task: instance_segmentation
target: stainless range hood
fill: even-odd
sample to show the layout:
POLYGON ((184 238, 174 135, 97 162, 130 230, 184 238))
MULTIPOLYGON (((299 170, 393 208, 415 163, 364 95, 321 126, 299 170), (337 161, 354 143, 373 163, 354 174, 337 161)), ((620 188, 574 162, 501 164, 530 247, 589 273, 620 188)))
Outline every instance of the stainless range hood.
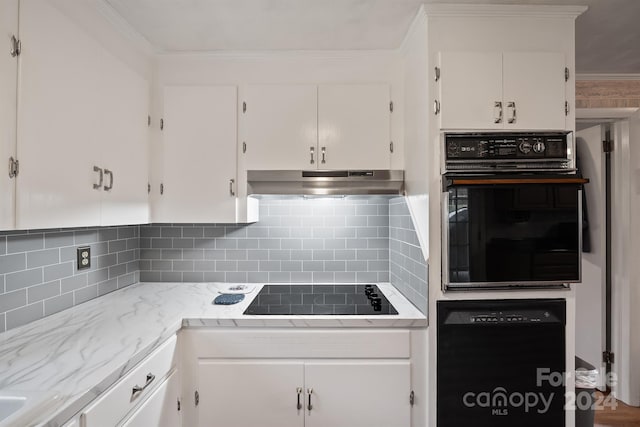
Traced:
POLYGON ((248 195, 339 195, 402 195, 404 191, 404 171, 400 170, 333 170, 329 171, 317 170, 304 171, 300 170, 273 170, 265 171, 251 170, 247 172, 248 195))

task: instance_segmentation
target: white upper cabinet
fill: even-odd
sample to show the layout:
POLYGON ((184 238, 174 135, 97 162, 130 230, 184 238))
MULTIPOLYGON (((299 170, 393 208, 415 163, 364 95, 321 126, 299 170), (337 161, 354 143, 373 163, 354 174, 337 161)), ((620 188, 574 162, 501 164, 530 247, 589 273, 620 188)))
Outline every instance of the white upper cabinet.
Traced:
POLYGON ((48 2, 40 0, 22 0, 20 8, 20 28, 22 47, 19 66, 17 151, 20 162, 20 173, 17 180, 17 227, 23 229, 128 224, 148 221, 146 186, 147 180, 147 120, 149 97, 147 81, 105 50, 100 43, 48 2))
POLYGON ((165 86, 164 91, 164 109, 162 137, 163 147, 163 176, 162 180, 163 194, 158 198, 153 220, 157 222, 208 222, 231 223, 236 222, 237 183, 236 168, 237 124, 237 88, 233 86, 165 86))
POLYGON ((476 129, 498 129, 503 127, 503 122, 498 120, 500 108, 497 104, 502 104, 502 53, 441 52, 440 57, 440 113, 441 127, 447 129, 467 128, 476 129))
MULTIPOLYGON (((3 168, 10 163, 10 159, 16 160, 16 104, 17 56, 13 56, 18 52, 10 52, 3 50, 0 56, 0 165, 3 165, 0 169, 0 230, 12 230, 15 225, 15 177, 10 177, 11 171, 3 168)), ((18 41, 18 0, 1 0, 0 5, 0 35, 1 39, 0 46, 14 48, 14 40, 18 41)))
POLYGON ((505 106, 505 127, 521 129, 565 129, 566 120, 565 103, 567 99, 565 93, 565 55, 560 53, 550 53, 512 52, 503 54, 503 68, 504 72, 503 87, 505 106))
POLYGON ((248 86, 245 93, 246 110, 243 114, 242 120, 244 167, 248 170, 371 169, 389 169, 391 164, 390 139, 390 88, 388 84, 337 84, 331 85, 263 85, 248 86))
POLYGON ((388 84, 377 84, 357 85, 321 85, 318 89, 318 97, 319 169, 389 169, 391 164, 390 139, 390 89, 388 84))
POLYGON ((559 130, 566 128, 565 102, 566 98, 565 67, 565 56, 561 53, 520 52, 516 53, 474 52, 441 52, 439 72, 440 96, 433 107, 440 116, 440 128, 445 129, 464 129, 559 130))
POLYGON ((93 184, 99 184, 99 176, 92 168, 101 164, 98 143, 102 118, 98 113, 100 105, 93 92, 101 85, 102 71, 100 49, 82 31, 54 7, 46 2, 37 0, 21 0, 20 29, 23 48, 20 58, 18 117, 18 151, 21 169, 17 185, 17 225, 19 229, 88 226, 100 225, 100 204, 102 188, 93 190, 93 184))
POLYGON ((244 133, 242 142, 246 145, 245 160, 246 170, 282 170, 315 169, 316 153, 318 140, 317 117, 317 87, 313 85, 253 85, 246 88, 245 99, 246 110, 243 114, 242 121, 244 133))

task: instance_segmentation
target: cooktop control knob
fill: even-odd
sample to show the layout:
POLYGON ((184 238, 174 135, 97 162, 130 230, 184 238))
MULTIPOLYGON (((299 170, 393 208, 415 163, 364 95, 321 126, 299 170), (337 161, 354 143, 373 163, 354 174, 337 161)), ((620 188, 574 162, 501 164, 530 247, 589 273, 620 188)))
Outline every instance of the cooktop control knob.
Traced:
POLYGON ((533 144, 533 151, 538 154, 542 153, 544 152, 546 148, 544 142, 539 141, 533 144))
POLYGON ((532 144, 528 141, 525 140, 519 144, 519 149, 521 153, 526 154, 530 153, 532 149, 532 144))

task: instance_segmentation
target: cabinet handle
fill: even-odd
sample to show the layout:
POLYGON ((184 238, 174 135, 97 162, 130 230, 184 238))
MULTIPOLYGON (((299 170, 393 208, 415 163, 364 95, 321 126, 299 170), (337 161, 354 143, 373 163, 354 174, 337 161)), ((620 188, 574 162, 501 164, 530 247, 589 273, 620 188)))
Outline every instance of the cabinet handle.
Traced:
POLYGON ((114 180, 113 176, 113 172, 107 169, 104 169, 104 173, 105 175, 109 175, 109 184, 108 186, 104 186, 104 191, 110 191, 113 187, 114 180))
POLYGON ((235 196, 234 187, 235 180, 234 179, 230 179, 229 182, 229 188, 230 196, 235 196))
POLYGON ((501 101, 496 101, 494 104, 494 109, 497 109, 498 113, 496 117, 494 114, 495 120, 494 118, 494 123, 499 124, 497 123, 502 123, 503 119, 503 106, 501 101))
POLYGON ((93 189, 99 190, 102 186, 103 185, 104 177, 103 169, 98 167, 99 166, 94 166, 93 169, 94 172, 99 172, 99 183, 97 184, 94 183, 93 185, 93 189))
POLYGON ((307 408, 310 412, 313 409, 312 402, 311 402, 313 390, 313 388, 308 388, 310 389, 307 389, 308 399, 308 403, 307 408))
POLYGON ((15 35, 12 35, 11 39, 10 48, 10 55, 13 57, 17 57, 21 52, 21 41, 17 39, 15 35))
POLYGON ((303 392, 303 389, 300 387, 299 386, 296 390, 297 394, 297 404, 296 406, 298 410, 302 409, 301 396, 303 392))
POLYGON ((434 110, 434 114, 437 115, 440 113, 440 103, 437 99, 436 101, 435 99, 433 108, 434 110))
POLYGON ((314 156, 315 148, 316 147, 311 146, 310 149, 310 164, 315 164, 314 156))
POLYGON ((326 147, 322 147, 321 149, 322 157, 321 163, 324 164, 326 163, 326 147))
POLYGON ((516 104, 514 101, 511 101, 507 103, 507 108, 510 109, 511 109, 511 116, 508 120, 508 123, 511 124, 515 123, 517 119, 516 104))
POLYGON ((135 385, 132 389, 132 393, 131 397, 132 401, 135 398, 142 392, 155 380, 155 376, 151 373, 148 373, 146 377, 146 381, 144 385, 144 386, 135 385))

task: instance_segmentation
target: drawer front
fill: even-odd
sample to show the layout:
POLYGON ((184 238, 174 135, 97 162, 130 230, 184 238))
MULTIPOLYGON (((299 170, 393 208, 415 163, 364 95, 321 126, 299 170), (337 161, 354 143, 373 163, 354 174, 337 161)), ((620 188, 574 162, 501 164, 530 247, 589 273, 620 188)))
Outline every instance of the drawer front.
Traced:
POLYGON ((187 347, 201 358, 233 358, 237 357, 274 358, 409 358, 411 354, 410 347, 410 330, 398 330, 371 329, 363 330, 271 330, 241 329, 237 328, 232 330, 186 330, 184 336, 187 347))
POLYGON ((180 386, 178 371, 173 371, 170 375, 153 393, 122 425, 122 427, 178 427, 181 425, 180 414, 178 407, 179 386, 180 386))
POLYGON ((173 336, 140 363, 130 372, 88 407, 81 415, 81 427, 100 427, 112 425, 116 425, 128 412, 145 399, 176 363, 176 336, 173 336), (138 391, 134 392, 135 387, 138 391))

